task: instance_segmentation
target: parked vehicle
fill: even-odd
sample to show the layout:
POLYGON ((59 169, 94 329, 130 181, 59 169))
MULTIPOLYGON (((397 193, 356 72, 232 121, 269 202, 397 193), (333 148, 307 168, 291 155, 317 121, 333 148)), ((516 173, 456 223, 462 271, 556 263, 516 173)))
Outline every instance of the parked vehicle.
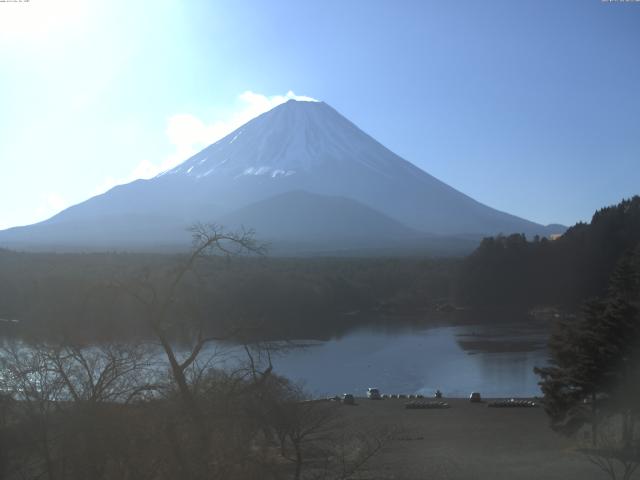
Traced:
POLYGON ((377 400, 381 399, 381 396, 378 388, 369 387, 367 393, 367 397, 372 400, 377 400))
POLYGON ((355 403, 355 399, 353 395, 349 393, 344 393, 342 399, 342 403, 348 405, 354 405, 355 403))
POLYGON ((469 398, 470 402, 474 403, 478 403, 482 402, 481 396, 479 392, 472 392, 469 398))

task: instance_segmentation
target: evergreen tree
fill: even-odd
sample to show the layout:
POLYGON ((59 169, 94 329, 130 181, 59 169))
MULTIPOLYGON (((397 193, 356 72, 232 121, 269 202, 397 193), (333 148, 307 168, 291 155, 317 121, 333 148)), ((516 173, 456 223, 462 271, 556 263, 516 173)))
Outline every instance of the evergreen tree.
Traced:
POLYGON ((635 421, 640 403, 640 392, 637 386, 640 372, 640 318, 638 304, 640 297, 639 248, 634 253, 625 255, 619 263, 611 278, 607 296, 604 300, 594 300, 585 304, 584 313, 578 321, 563 321, 558 324, 550 339, 551 366, 534 369, 541 378, 540 384, 544 395, 544 404, 553 428, 564 433, 572 434, 586 424, 591 424, 594 446, 598 438, 597 431, 598 423, 607 418, 618 415, 621 419, 623 444, 629 449, 632 445, 635 421))
POLYGON ((636 247, 640 241, 640 195, 597 211, 589 224, 579 223, 569 229, 557 240, 550 241, 545 238, 528 242, 523 235, 510 235, 484 239, 476 250, 462 264, 458 290, 458 301, 477 306, 507 305, 530 308, 541 305, 555 305, 574 309, 587 298, 607 295, 607 285, 616 266, 625 252, 636 247))
POLYGON ((596 439, 598 401, 606 391, 607 364, 605 351, 601 349, 597 331, 597 324, 606 309, 604 302, 595 300, 585 304, 583 315, 579 321, 562 320, 555 327, 549 342, 551 358, 549 367, 534 369, 541 378, 540 386, 544 396, 544 406, 551 420, 552 428, 566 434, 573 434, 585 424, 590 423, 592 428, 592 438, 596 439))

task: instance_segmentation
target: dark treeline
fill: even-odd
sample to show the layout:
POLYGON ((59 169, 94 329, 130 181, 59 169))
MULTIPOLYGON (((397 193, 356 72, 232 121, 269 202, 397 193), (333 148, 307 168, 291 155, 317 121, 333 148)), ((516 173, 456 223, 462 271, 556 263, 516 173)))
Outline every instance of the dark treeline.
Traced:
MULTIPOLYGON (((414 258, 381 258, 375 259, 238 257, 212 256, 199 263, 197 276, 186 278, 180 292, 187 317, 197 316, 210 331, 218 333, 233 330, 240 326, 262 338, 325 338, 378 314, 415 313, 446 301, 451 294, 457 260, 414 258)), ((149 335, 147 328, 139 319, 143 313, 140 306, 126 291, 135 285, 169 276, 187 255, 159 255, 124 253, 66 254, 25 253, 0 250, 0 318, 5 320, 0 325, 7 332, 21 330, 48 336, 63 336, 76 340, 109 340, 149 335), (19 323, 7 322, 15 318, 19 323)))
MULTIPOLYGON (((485 238, 476 251, 465 259, 393 258, 276 258, 265 256, 211 256, 198 266, 198 275, 185 279, 180 292, 187 317, 198 317, 210 332, 225 332, 241 326, 258 338, 328 338, 363 322, 370 322, 385 315, 416 314, 450 304, 488 308, 526 309, 541 305, 560 306, 576 312, 585 299, 604 294, 608 280, 616 264, 624 254, 640 247, 640 196, 596 212, 590 224, 578 223, 557 240, 536 237, 530 241, 520 234, 485 238)), ((0 320, 4 333, 23 331, 49 336, 56 335, 81 340, 109 340, 149 335, 147 328, 139 319, 143 313, 139 304, 126 293, 133 285, 170 276, 187 255, 123 253, 66 254, 25 253, 0 250, 0 320)))
POLYGON ((555 305, 574 309, 586 299, 604 294, 610 277, 620 259, 626 254, 640 248, 640 197, 636 196, 617 205, 598 210, 594 215, 590 224, 578 223, 556 240, 536 238, 529 242, 523 235, 499 236, 484 239, 478 249, 466 259, 460 271, 459 282, 459 300, 470 305, 532 307, 538 305, 555 305))

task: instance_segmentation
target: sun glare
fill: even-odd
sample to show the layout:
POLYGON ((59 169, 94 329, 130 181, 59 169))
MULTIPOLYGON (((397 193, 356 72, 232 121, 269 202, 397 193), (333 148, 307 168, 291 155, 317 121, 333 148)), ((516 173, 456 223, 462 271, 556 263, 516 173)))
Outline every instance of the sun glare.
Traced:
POLYGON ((28 41, 40 41, 52 35, 80 25, 86 17, 88 7, 88 3, 81 0, 32 0, 24 1, 4 2, 0 5, 0 38, 5 40, 28 41))

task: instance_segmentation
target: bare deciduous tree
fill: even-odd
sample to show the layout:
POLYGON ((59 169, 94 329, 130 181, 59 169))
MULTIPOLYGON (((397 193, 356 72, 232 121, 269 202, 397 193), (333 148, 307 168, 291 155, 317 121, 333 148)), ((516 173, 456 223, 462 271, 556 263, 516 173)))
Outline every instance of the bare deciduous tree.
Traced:
POLYGON ((640 464, 640 440, 633 434, 637 429, 637 425, 633 425, 632 440, 620 433, 620 423, 625 423, 625 419, 615 415, 601 419, 597 433, 597 438, 586 445, 581 446, 580 450, 590 462, 599 468, 613 480, 630 480, 640 464))
MULTIPOLYGON (((193 240, 191 252, 170 271, 154 276, 149 272, 135 282, 121 282, 117 285, 126 291, 143 307, 147 324, 158 341, 166 357, 174 384, 196 436, 195 447, 198 451, 195 457, 208 466, 200 468, 191 466, 184 458, 175 425, 167 424, 167 435, 173 445, 176 461, 182 465, 183 474, 195 477, 201 472, 212 469, 209 452, 213 429, 197 397, 197 384, 190 382, 189 375, 198 370, 200 378, 204 370, 198 360, 202 351, 209 342, 228 339, 239 332, 233 331, 222 336, 212 335, 205 331, 205 318, 198 308, 199 301, 187 302, 185 298, 193 297, 193 292, 186 296, 184 289, 188 279, 191 287, 200 295, 206 295, 206 290, 203 279, 198 269, 198 263, 213 255, 263 254, 266 248, 255 241, 253 231, 228 232, 218 225, 195 224, 191 229, 193 240), (174 346, 172 335, 178 325, 184 329, 191 326, 190 345, 181 345, 184 355, 174 346)), ((205 362, 208 369, 211 365, 205 362)))

